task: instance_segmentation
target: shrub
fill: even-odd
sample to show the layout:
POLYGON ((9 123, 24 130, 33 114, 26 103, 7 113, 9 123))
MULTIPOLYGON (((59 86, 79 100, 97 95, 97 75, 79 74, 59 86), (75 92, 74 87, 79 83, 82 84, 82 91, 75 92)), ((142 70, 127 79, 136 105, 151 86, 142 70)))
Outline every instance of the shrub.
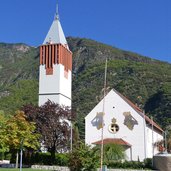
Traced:
POLYGON ((126 169, 124 168, 134 169, 143 168, 143 164, 141 162, 131 161, 126 161, 122 162, 116 161, 111 161, 108 163, 108 167, 111 168, 122 168, 126 169))
POLYGON ((28 156, 24 157, 23 155, 23 161, 25 164, 35 164, 48 165, 55 164, 53 165, 63 166, 67 166, 69 159, 68 154, 64 153, 56 153, 55 155, 55 159, 52 164, 51 158, 51 154, 49 152, 45 153, 37 152, 38 153, 33 153, 30 157, 30 159, 28 156), (28 162, 29 160, 29 163, 28 162))
POLYGON ((69 161, 69 154, 63 153, 58 153, 55 155, 55 159, 54 164, 60 166, 67 166, 69 161))
POLYGON ((11 153, 8 152, 4 154, 4 159, 6 160, 10 160, 11 158, 11 153))
POLYGON ((145 168, 152 169, 153 168, 152 165, 152 159, 150 158, 148 158, 144 160, 144 166, 145 168))
POLYGON ((89 148, 91 147, 87 145, 86 145, 82 142, 80 142, 75 145, 73 150, 70 154, 69 159, 69 166, 71 170, 72 171, 82 171, 80 170, 88 171, 92 171, 96 170, 96 169, 99 165, 99 157, 96 152, 97 152, 96 149, 89 148))
POLYGON ((51 163, 51 154, 47 152, 48 153, 34 153, 31 157, 31 163, 34 164, 39 164, 50 165, 51 163))

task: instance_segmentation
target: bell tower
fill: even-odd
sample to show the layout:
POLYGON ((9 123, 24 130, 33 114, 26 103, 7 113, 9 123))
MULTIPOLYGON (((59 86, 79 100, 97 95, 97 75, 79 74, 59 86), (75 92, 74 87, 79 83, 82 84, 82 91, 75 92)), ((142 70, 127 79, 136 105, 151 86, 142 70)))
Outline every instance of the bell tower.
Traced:
POLYGON ((52 24, 43 43, 40 47, 40 54, 39 75, 39 106, 43 105, 43 104, 49 100, 50 100, 61 105, 63 105, 71 107, 71 100, 72 68, 72 53, 69 49, 63 30, 60 23, 58 12, 58 8, 57 8, 53 23, 52 24))

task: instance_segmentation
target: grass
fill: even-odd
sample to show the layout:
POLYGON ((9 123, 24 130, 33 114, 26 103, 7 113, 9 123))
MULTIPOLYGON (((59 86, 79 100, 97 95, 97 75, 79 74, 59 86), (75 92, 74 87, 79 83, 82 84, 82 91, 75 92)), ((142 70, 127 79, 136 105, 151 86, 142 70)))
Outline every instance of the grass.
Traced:
MULTIPOLYGON (((18 167, 18 169, 4 168, 0 168, 0 171, 19 171, 20 169, 18 167)), ((37 169, 26 168, 28 169, 22 169, 22 171, 41 171, 37 169)), ((43 171, 48 171, 46 170, 40 170, 43 171)))

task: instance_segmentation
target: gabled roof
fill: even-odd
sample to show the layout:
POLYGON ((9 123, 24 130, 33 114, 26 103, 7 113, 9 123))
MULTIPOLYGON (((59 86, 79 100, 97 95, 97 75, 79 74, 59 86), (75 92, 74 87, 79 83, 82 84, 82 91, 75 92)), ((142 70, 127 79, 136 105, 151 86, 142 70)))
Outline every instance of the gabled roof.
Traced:
POLYGON ((48 44, 61 44, 68 48, 67 42, 65 36, 61 25, 60 22, 58 14, 56 14, 53 22, 45 39, 43 43, 43 45, 48 44))
MULTIPOLYGON (((120 138, 105 138, 107 139, 103 139, 103 145, 104 144, 116 144, 124 146, 131 147, 132 145, 120 138)), ((102 142, 101 140, 97 141, 92 143, 93 144, 100 145, 102 142)))
POLYGON ((147 116, 146 116, 142 110, 136 105, 129 100, 129 99, 118 92, 114 89, 112 90, 116 93, 126 102, 136 111, 144 118, 145 118, 146 122, 150 124, 152 127, 152 125, 158 130, 162 132, 163 132, 162 128, 147 116))

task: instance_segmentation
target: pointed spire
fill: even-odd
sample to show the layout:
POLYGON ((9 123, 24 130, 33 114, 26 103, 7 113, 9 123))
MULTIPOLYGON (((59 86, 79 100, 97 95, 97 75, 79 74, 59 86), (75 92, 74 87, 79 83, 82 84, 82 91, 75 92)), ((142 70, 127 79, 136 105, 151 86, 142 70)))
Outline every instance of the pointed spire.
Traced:
POLYGON ((57 1, 56 7, 55 20, 59 20, 59 14, 58 7, 58 3, 57 1))
POLYGON ((56 11, 54 20, 49 30, 47 35, 46 36, 45 40, 44 40, 43 44, 61 44, 67 47, 68 48, 67 42, 63 31, 62 27, 60 23, 58 9, 58 2, 56 6, 56 11))

